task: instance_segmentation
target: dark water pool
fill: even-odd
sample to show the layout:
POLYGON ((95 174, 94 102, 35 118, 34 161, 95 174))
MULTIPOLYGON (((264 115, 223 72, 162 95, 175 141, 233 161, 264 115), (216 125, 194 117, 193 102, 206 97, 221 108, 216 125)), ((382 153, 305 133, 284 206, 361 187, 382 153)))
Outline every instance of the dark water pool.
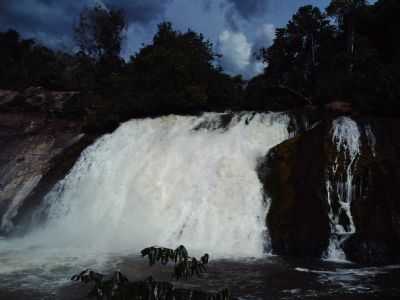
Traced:
MULTIPOLYGON (((277 257, 268 257, 263 259, 241 261, 229 260, 219 260, 210 262, 207 273, 203 277, 181 282, 172 282, 175 286, 180 287, 215 291, 225 287, 229 288, 233 295, 241 299, 322 299, 339 300, 400 299, 400 266, 369 267, 320 261, 312 261, 288 259, 277 257)), ((88 287, 67 280, 71 275, 81 270, 78 266, 74 267, 72 262, 69 266, 61 265, 45 272, 37 269, 18 271, 7 274, 0 274, 0 299, 33 299, 55 299, 72 300, 85 299, 88 287)), ((146 260, 136 256, 110 258, 109 262, 103 268, 103 272, 109 269, 118 269, 132 280, 142 280, 151 275, 158 281, 171 281, 172 266, 157 266, 149 267, 146 260)))

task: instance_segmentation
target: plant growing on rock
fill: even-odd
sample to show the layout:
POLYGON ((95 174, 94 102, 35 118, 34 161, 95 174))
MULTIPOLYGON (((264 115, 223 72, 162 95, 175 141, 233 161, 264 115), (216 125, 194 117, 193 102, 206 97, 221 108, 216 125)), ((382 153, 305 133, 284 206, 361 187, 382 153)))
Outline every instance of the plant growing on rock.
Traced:
POLYGON ((95 297, 100 300, 107 299, 130 299, 123 297, 125 293, 126 287, 129 281, 122 273, 118 271, 114 272, 111 276, 106 276, 102 274, 93 271, 88 268, 80 273, 72 276, 71 280, 76 281, 80 281, 86 284, 89 283, 94 283, 93 287, 90 291, 88 295, 89 299, 95 297))
POLYGON ((156 262, 160 262, 164 265, 168 263, 170 260, 175 262, 180 261, 188 257, 188 253, 186 249, 182 244, 181 246, 174 250, 168 248, 160 247, 149 247, 142 250, 141 253, 143 257, 148 256, 150 266, 154 265, 156 262))
POLYGON ((174 270, 174 274, 173 276, 178 280, 182 278, 186 279, 186 280, 190 278, 195 274, 199 277, 201 276, 201 273, 205 273, 207 271, 205 265, 202 261, 200 261, 195 258, 187 258, 175 265, 174 270))
MULTIPOLYGON (((77 274, 72 276, 71 280, 81 282, 86 284, 90 283, 94 284, 88 295, 89 299, 95 297, 99 300, 182 300, 190 299, 193 300, 228 300, 233 299, 228 289, 224 289, 215 293, 185 289, 175 289, 171 283, 167 282, 158 282, 154 280, 152 276, 142 281, 130 282, 127 277, 118 271, 109 276, 87 269, 77 274)), ((173 277, 178 280, 182 278, 189 279, 195 274, 199 276, 206 271, 206 266, 209 260, 209 254, 204 254, 199 260, 193 257, 189 257, 187 249, 182 244, 174 250, 162 247, 147 247, 140 252, 143 257, 148 256, 150 267, 159 261, 164 266, 170 261, 175 262, 173 277)))
POLYGON ((150 266, 154 265, 156 262, 160 262, 164 265, 168 263, 170 260, 175 262, 176 263, 188 258, 188 252, 186 248, 182 245, 179 246, 179 247, 174 250, 172 249, 161 247, 156 247, 154 246, 146 248, 140 251, 143 257, 148 256, 150 266))
POLYGON ((142 250, 141 253, 143 257, 148 256, 150 266, 154 265, 157 262, 161 262, 161 264, 166 265, 170 260, 175 262, 174 271, 173 277, 177 279, 189 279, 195 274, 200 277, 202 273, 206 273, 206 269, 205 265, 208 264, 209 258, 209 254, 204 254, 199 260, 193 257, 189 257, 187 249, 182 245, 174 250, 168 248, 160 247, 149 247, 142 250))

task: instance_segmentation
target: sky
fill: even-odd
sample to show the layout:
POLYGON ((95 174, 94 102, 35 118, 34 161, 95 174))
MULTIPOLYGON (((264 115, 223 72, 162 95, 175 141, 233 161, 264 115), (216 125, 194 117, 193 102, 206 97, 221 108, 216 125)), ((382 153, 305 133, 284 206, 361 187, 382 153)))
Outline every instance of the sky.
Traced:
POLYGON ((108 7, 113 6, 123 8, 126 14, 128 25, 123 52, 125 58, 135 54, 145 44, 150 43, 159 23, 163 21, 170 21, 175 29, 185 31, 189 28, 202 34, 213 43, 214 51, 222 55, 218 62, 226 72, 232 75, 242 74, 247 79, 261 72, 265 66, 253 56, 262 47, 267 47, 271 45, 274 37, 275 28, 284 26, 300 6, 310 4, 323 9, 329 4, 330 0, 0 0, 0 32, 12 28, 17 30, 26 38, 33 38, 50 47, 67 51, 74 51, 72 28, 77 21, 79 14, 83 7, 99 4, 108 7))

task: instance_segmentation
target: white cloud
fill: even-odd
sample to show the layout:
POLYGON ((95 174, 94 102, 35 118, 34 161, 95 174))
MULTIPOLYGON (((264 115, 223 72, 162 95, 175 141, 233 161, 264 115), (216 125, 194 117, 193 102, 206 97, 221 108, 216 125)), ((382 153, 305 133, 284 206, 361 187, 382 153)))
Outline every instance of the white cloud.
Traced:
POLYGON ((269 47, 272 43, 275 33, 275 27, 271 24, 263 24, 256 32, 253 36, 253 43, 243 32, 239 32, 227 30, 222 31, 218 40, 218 50, 223 56, 220 60, 221 65, 226 72, 233 75, 242 74, 247 79, 263 72, 265 65, 260 61, 256 59, 255 54, 263 47, 269 47))
POLYGON ((232 32, 228 30, 224 30, 219 37, 219 49, 223 56, 220 62, 227 67, 228 71, 232 72, 237 71, 239 72, 245 70, 249 66, 252 46, 251 45, 244 34, 240 32, 232 32))
POLYGON ((272 24, 265 23, 257 30, 257 34, 256 39, 257 42, 261 42, 261 45, 259 46, 270 46, 272 43, 275 36, 275 26, 272 24))
POLYGON ((253 69, 251 75, 252 76, 254 76, 260 74, 264 71, 264 69, 266 66, 263 62, 259 61, 257 61, 253 63, 253 69))

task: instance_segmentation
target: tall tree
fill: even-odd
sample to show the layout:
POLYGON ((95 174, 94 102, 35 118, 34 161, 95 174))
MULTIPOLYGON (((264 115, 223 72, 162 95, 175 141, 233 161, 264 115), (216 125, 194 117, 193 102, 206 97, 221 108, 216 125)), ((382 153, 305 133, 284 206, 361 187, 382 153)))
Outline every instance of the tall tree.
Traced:
POLYGON ((326 9, 328 16, 332 16, 336 18, 339 28, 343 30, 346 38, 346 48, 347 52, 350 56, 354 56, 355 46, 355 14, 358 9, 362 8, 367 6, 368 2, 367 0, 332 0, 330 4, 326 9))
POLYGON ((284 85, 305 94, 312 94, 314 84, 314 80, 318 71, 320 63, 328 49, 329 44, 327 40, 332 39, 334 30, 325 14, 320 11, 319 8, 308 5, 300 8, 285 28, 278 28, 276 34, 273 45, 269 48, 263 51, 264 62, 267 63, 266 74, 268 80, 274 84, 284 85))
POLYGON ((147 107, 153 107, 156 112, 175 111, 187 111, 204 107, 209 101, 208 93, 209 83, 217 72, 213 62, 215 55, 212 49, 212 44, 201 35, 191 30, 184 32, 180 32, 173 29, 172 24, 168 22, 164 22, 158 26, 158 30, 153 39, 153 43, 144 47, 133 57, 128 65, 131 75, 134 80, 133 86, 137 87, 138 93, 141 95, 136 98, 141 98, 142 103, 146 102, 147 107))
POLYGON ((98 60, 105 57, 117 57, 120 53, 127 23, 126 23, 124 14, 122 10, 114 8, 108 9, 100 6, 96 6, 92 8, 85 7, 80 15, 78 23, 74 26, 74 37, 78 45, 81 52, 98 60))

